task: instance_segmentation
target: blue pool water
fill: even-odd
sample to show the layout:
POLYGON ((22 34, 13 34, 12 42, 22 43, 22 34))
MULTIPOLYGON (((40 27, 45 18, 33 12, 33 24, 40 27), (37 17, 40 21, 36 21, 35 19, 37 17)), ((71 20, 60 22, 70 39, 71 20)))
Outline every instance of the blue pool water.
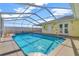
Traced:
POLYGON ((25 55, 29 55, 30 53, 39 52, 47 55, 48 54, 52 51, 64 41, 65 40, 61 37, 54 36, 50 35, 43 34, 31 33, 22 33, 18 34, 15 34, 15 36, 13 36, 13 39, 22 50, 25 55))

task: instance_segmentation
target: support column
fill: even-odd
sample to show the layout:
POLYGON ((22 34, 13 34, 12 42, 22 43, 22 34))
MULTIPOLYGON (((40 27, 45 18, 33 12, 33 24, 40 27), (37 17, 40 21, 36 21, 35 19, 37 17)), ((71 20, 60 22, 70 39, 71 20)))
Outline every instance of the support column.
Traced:
POLYGON ((79 3, 71 3, 71 8, 73 12, 74 16, 75 19, 79 19, 79 3))
POLYGON ((2 37, 3 31, 4 26, 2 16, 1 18, 1 13, 0 15, 0 37, 2 37))

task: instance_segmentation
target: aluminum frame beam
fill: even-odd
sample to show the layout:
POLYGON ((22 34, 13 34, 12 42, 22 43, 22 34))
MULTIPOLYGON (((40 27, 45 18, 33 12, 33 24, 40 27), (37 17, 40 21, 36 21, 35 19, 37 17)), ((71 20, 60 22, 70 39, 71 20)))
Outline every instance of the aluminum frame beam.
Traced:
MULTIPOLYGON (((29 18, 35 21, 40 24, 41 23, 37 21, 31 17, 30 16, 32 16, 31 14, 29 17, 28 15, 29 18)), ((41 9, 35 12, 36 13, 42 10, 42 7, 41 9)), ((17 18, 27 18, 25 17, 14 17, 17 18)), ((6 19, 11 19, 9 18, 3 18, 6 19)), ((25 9, 24 13, 26 11, 25 9)), ((28 9, 27 7, 26 9, 28 9)), ((14 18, 13 16, 12 18, 14 18)), ((21 15, 22 15, 22 14, 21 13, 21 15)))
MULTIPOLYGON (((40 24, 41 23, 36 20, 30 17, 12 17, 10 18, 2 18, 5 19, 9 19, 13 18, 11 19, 20 18, 22 19, 27 18, 32 19, 34 21, 40 24)), ((15 21, 13 20, 4 20, 7 21, 15 21)))
MULTIPOLYGON (((45 21, 47 20, 45 20, 38 15, 34 13, 19 13, 7 12, 0 12, 0 14, 30 14, 35 15, 41 19, 45 21)), ((9 18, 9 17, 8 16, 8 18, 9 18)))
MULTIPOLYGON (((41 9, 33 13, 37 13, 43 9, 41 7, 41 9)), ((31 16, 33 16, 31 15, 29 16, 27 16, 33 19, 31 16)), ((37 20, 37 22, 38 22, 38 21, 37 20)))
POLYGON ((36 5, 33 3, 17 3, 15 4, 26 5, 38 7, 45 8, 57 8, 66 9, 70 9, 72 8, 68 8, 58 7, 48 7, 44 6, 36 5))
POLYGON ((32 4, 26 3, 26 5, 38 7, 45 9, 52 15, 52 18, 53 16, 56 20, 56 17, 52 14, 54 13, 51 13, 47 7, 44 7, 32 4))
MULTIPOLYGON (((44 21, 47 22, 46 20, 45 20, 41 17, 35 13, 26 13, 29 14, 33 14, 37 16, 44 21)), ((56 19, 54 15, 46 8, 42 7, 45 9, 56 19)), ((26 14, 24 13, 26 10, 25 8, 25 10, 22 14, 21 12, 21 16, 23 14, 26 14)), ((6 14, 10 14, 12 13, 8 13, 6 14)), ((15 14, 20 14, 18 13, 17 13, 15 14)), ((27 10, 28 8, 29 8, 28 6, 27 10)), ((4 14, 3 12, 2 14, 4 14)), ((14 14, 13 12, 12 14, 14 14)), ((40 11, 40 10, 39 9, 39 11, 40 11)))
POLYGON ((30 19, 31 19, 40 24, 39 22, 34 19, 30 17, 26 17, 30 19))
MULTIPOLYGON (((25 8, 25 10, 21 13, 23 13, 30 8, 29 7, 25 8)), ((23 14, 21 14, 17 17, 19 17, 23 14)))
MULTIPOLYGON (((51 15, 53 17, 56 19, 56 18, 50 10, 48 8, 50 7, 45 7, 32 4, 27 3, 24 5, 29 5, 29 7, 28 6, 24 11, 24 12, 20 13, 8 12, 0 12, 0 14, 22 14, 20 15, 25 14, 29 14, 34 15, 38 17, 42 20, 46 22, 48 21, 44 20, 44 18, 43 18, 37 14, 36 13, 43 9, 47 10, 51 15), (41 8, 41 9, 34 13, 24 13, 30 6, 31 7, 32 6, 37 7, 41 8)), ((31 19, 37 22, 37 23, 41 23, 39 22, 38 22, 34 19, 32 17, 28 16, 27 18, 31 19)), ((18 17, 20 17, 19 15, 18 17)), ((33 23, 32 21, 31 23, 33 23)), ((4 19, 4 18, 3 17, 3 19, 4 19)), ((28 22, 29 22, 29 21, 28 20, 28 22)))
POLYGON ((1 14, 0 15, 0 36, 2 37, 4 33, 3 30, 4 30, 3 21, 1 14))
POLYGON ((13 12, 0 12, 0 14, 35 14, 33 13, 24 13, 20 12, 22 13, 18 12, 17 13, 13 12))
POLYGON ((35 25, 37 25, 37 24, 30 21, 26 19, 22 19, 29 22, 35 25))
POLYGON ((11 12, 13 13, 8 12, 4 13, 6 12, 2 12, 1 14, 30 14, 34 15, 38 17, 42 20, 46 22, 47 22, 47 21, 43 19, 43 18, 38 15, 34 13, 15 13, 11 12))

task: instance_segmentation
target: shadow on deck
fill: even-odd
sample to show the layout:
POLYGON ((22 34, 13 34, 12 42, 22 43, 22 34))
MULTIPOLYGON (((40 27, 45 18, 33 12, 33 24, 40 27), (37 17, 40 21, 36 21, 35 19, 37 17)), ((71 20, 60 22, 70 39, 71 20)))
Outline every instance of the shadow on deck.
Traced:
POLYGON ((22 50, 20 49, 16 49, 18 50, 15 50, 8 52, 1 54, 0 55, 1 56, 3 56, 11 54, 22 50))
POLYGON ((71 42, 74 53, 75 56, 79 56, 79 53, 77 47, 75 46, 75 42, 74 44, 72 37, 71 40, 70 38, 71 42))

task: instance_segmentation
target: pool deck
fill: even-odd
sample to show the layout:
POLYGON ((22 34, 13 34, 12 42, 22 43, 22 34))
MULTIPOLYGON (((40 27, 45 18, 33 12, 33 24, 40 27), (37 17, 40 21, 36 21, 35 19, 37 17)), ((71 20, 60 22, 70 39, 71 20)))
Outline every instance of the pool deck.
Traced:
POLYGON ((79 56, 79 38, 66 38, 66 40, 58 47, 53 51, 55 52, 52 52, 48 55, 53 56, 79 56))
MULTIPOLYGON (((48 56, 79 56, 79 38, 65 38, 66 40, 59 46, 53 51, 50 52, 48 56)), ((5 56, 24 56, 23 52, 21 50, 17 45, 12 39, 11 37, 5 37, 7 38, 2 38, 0 42, 0 55, 5 56)), ((33 56, 34 56, 34 55, 33 54, 33 56)))
POLYGON ((24 56, 24 55, 20 49, 17 45, 12 39, 11 37, 5 37, 7 38, 2 38, 0 42, 0 56, 24 56))

